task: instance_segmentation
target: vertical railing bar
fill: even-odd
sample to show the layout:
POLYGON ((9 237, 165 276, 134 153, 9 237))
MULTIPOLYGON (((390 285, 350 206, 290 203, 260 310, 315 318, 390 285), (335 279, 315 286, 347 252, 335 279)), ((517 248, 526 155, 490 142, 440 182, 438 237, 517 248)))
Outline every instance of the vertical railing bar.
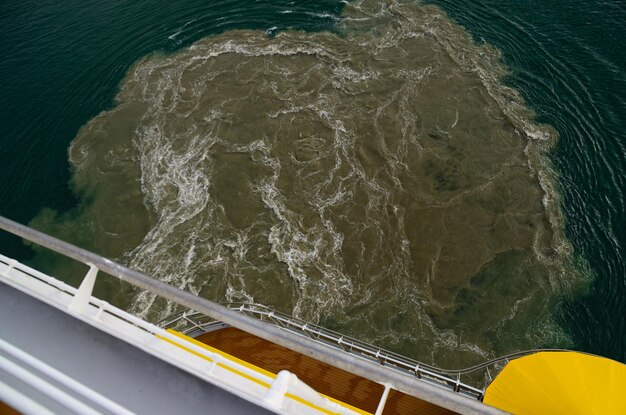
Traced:
POLYGON ((419 365, 418 363, 415 367, 415 373, 417 378, 420 379, 421 379, 421 367, 420 369, 419 365))

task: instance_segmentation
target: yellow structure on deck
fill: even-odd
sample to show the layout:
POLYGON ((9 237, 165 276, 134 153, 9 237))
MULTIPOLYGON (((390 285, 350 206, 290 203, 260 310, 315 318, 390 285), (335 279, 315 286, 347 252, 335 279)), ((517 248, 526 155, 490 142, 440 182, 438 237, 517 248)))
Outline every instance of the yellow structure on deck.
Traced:
POLYGON ((508 363, 486 390, 484 403, 514 414, 568 414, 626 414, 626 365, 606 358, 581 353, 553 351, 554 352, 541 352, 514 360, 508 363))

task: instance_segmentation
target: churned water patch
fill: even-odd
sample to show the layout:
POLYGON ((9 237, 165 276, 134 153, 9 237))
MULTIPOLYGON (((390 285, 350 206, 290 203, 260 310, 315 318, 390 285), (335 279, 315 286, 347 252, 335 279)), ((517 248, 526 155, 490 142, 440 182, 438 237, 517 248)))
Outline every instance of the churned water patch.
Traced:
MULTIPOLYGON (((177 53, 147 56, 133 66, 122 83, 115 108, 99 115, 81 129, 70 150, 76 191, 86 199, 82 209, 67 217, 65 226, 96 219, 101 229, 100 249, 168 283, 214 300, 256 302, 324 324, 410 355, 449 366, 461 365, 516 349, 567 343, 567 337, 552 320, 555 304, 583 279, 571 265, 570 248, 562 233, 560 215, 545 154, 556 138, 552 128, 537 124, 517 92, 501 84, 506 72, 495 49, 477 45, 437 8, 413 3, 358 1, 346 6, 339 33, 286 31, 269 36, 263 31, 238 30, 208 37, 177 53)), ((133 299, 134 312, 156 318, 173 311, 172 307, 143 292, 133 299)))

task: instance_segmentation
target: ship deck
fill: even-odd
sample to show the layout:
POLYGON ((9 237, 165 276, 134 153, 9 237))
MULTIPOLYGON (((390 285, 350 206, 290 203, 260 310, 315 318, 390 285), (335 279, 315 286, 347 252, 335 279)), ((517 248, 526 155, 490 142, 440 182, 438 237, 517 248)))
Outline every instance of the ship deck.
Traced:
MULTIPOLYGON (((261 368, 273 373, 277 373, 281 370, 288 370, 296 375, 307 384, 319 392, 370 413, 374 413, 385 388, 381 385, 272 343, 233 327, 228 327, 211 331, 196 337, 197 340, 261 368)), ((453 412, 417 398, 392 390, 387 400, 384 410, 383 415, 395 415, 415 414, 434 415, 453 414, 453 412)))

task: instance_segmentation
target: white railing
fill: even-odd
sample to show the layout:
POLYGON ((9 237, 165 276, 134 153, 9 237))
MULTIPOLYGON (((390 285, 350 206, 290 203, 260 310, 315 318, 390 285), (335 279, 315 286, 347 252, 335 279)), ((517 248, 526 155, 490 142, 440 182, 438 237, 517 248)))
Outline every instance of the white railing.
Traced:
MULTIPOLYGON (((52 367, 10 344, 0 339, 0 370, 6 375, 13 376, 21 382, 30 385, 36 390, 50 399, 77 413, 88 415, 92 414, 97 415, 102 413, 92 407, 101 408, 112 414, 121 415, 132 415, 132 412, 52 367), (85 402, 74 397, 65 390, 74 392, 87 402, 85 402), (3 354, 10 356, 14 361, 5 358, 3 354)), ((30 408, 32 404, 31 400, 18 391, 12 390, 4 397, 11 400, 10 404, 14 405, 15 409, 30 413, 47 413, 39 408, 30 408)))
MULTIPOLYGON (((243 362, 207 345, 202 344, 178 332, 159 327, 136 317, 91 295, 97 272, 92 266, 78 289, 0 254, 0 281, 30 295, 144 351, 257 404, 280 412, 314 415, 325 413, 349 415, 359 415, 365 413, 342 402, 332 400, 307 386, 294 375, 286 371, 280 376, 276 376, 252 365, 243 362)), ((53 368, 0 339, 0 371, 26 384, 74 413, 81 414, 99 414, 103 408, 105 413, 127 415, 132 412, 53 368), (80 396, 82 401, 63 391, 68 390, 80 396), (8 360, 1 355, 8 354, 20 364, 8 360)), ((26 413, 38 413, 29 409, 24 404, 33 405, 31 400, 24 398, 10 401, 26 413)), ((4 385, 0 381, 0 400, 17 396, 13 391, 3 392, 4 385)))
MULTIPOLYGON (((227 324, 274 343, 380 384, 389 385, 394 389, 458 413, 471 414, 493 413, 498 414, 503 412, 479 402, 482 391, 461 382, 460 378, 454 379, 444 376, 425 365, 416 364, 411 373, 399 369, 405 362, 392 352, 376 353, 374 361, 366 356, 370 351, 364 344, 353 338, 346 344, 342 339, 348 341, 346 336, 332 342, 329 330, 307 329, 306 322, 296 331, 297 323, 286 316, 271 312, 267 315, 282 324, 267 324, 259 319, 259 311, 240 312, 167 285, 140 272, 127 268, 108 259, 22 225, 0 216, 0 228, 13 234, 89 266, 90 270, 78 290, 35 271, 31 272, 47 283, 74 296, 71 309, 80 314, 85 307, 96 307, 96 317, 112 313, 113 307, 101 300, 94 301, 91 292, 96 273, 102 271, 139 288, 147 290, 187 309, 193 310, 209 319, 227 324), (334 347, 333 342, 341 347, 334 347)), ((120 310, 124 314, 116 316, 140 327, 146 322, 120 310)))

